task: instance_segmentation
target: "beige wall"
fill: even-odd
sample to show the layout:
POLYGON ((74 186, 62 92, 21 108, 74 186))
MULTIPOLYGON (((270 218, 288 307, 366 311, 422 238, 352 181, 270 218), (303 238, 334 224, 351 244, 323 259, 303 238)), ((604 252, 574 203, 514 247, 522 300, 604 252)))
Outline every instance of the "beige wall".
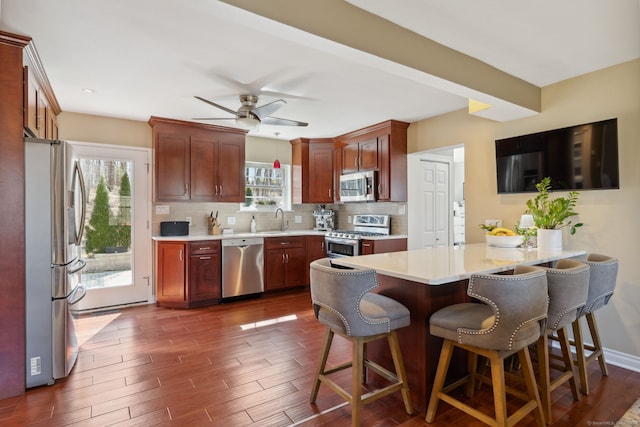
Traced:
POLYGON ((89 142, 140 147, 152 148, 152 134, 150 125, 146 122, 120 119, 108 117, 68 112, 63 112, 58 116, 59 138, 63 140, 89 142))
POLYGON ((637 220, 640 198, 640 59, 545 87, 542 91, 543 112, 535 116, 505 123, 494 122, 468 115, 465 110, 412 124, 409 129, 408 153, 413 153, 450 145, 465 144, 466 239, 468 243, 483 241, 483 232, 476 226, 488 218, 501 218, 507 226, 515 224, 532 194, 497 195, 496 189, 494 140, 501 138, 617 117, 619 140, 620 190, 581 191, 577 208, 579 220, 586 224, 575 236, 569 236, 565 230, 564 241, 566 246, 610 255, 619 258, 620 264, 616 293, 611 304, 597 313, 605 348, 640 357, 640 265, 640 224, 637 220))

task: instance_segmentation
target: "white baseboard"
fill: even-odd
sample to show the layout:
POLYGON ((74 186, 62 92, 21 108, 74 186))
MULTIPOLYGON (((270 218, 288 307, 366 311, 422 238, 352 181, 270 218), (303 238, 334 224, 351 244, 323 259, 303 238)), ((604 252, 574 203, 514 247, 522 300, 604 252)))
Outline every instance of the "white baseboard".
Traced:
MULTIPOLYGON (((640 372, 640 357, 624 353, 614 350, 603 348, 604 356, 607 364, 613 365, 619 367, 636 372, 640 372)), ((557 341, 552 341, 552 346, 559 349, 561 347, 557 341)), ((572 346, 571 348, 573 353, 575 354, 575 348, 572 346)))
POLYGON ((607 363, 616 366, 636 372, 640 372, 640 357, 631 355, 613 350, 605 349, 604 350, 605 359, 607 363))

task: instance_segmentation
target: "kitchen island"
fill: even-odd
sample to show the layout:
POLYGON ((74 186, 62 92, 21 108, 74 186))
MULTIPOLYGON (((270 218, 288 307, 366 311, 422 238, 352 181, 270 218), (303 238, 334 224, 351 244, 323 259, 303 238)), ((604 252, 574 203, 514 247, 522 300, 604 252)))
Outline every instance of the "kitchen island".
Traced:
MULTIPOLYGON (((576 257, 586 253, 582 250, 565 250, 557 252, 542 251, 537 249, 503 248, 489 246, 483 243, 458 246, 427 248, 397 252, 333 259, 332 262, 343 266, 374 269, 378 274, 378 287, 375 292, 388 296, 402 303, 411 311, 411 325, 398 331, 399 337, 414 404, 419 410, 424 410, 430 394, 442 343, 441 338, 431 336, 429 332, 429 318, 434 312, 446 306, 471 300, 466 294, 468 279, 473 274, 501 273, 510 271, 519 265, 544 265, 560 259, 576 257)), ((393 366, 386 343, 380 341, 369 344, 368 351, 372 358, 389 368, 393 366)), ((467 365, 463 361, 458 365, 462 368, 467 365)), ((457 366, 455 359, 451 366, 457 366)))

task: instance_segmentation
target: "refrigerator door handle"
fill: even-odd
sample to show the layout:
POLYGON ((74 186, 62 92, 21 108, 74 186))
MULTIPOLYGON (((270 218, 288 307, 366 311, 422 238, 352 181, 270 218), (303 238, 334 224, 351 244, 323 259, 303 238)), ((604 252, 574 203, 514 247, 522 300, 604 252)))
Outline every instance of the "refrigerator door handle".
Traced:
POLYGON ((79 284, 69 296, 68 299, 68 303, 69 307, 73 306, 79 302, 85 297, 86 293, 86 288, 81 284, 79 284), (76 294, 80 294, 79 296, 76 294))
POLYGON ((76 230, 76 245, 80 246, 81 244, 85 226, 86 212, 86 193, 84 179, 80 166, 79 161, 76 160, 74 166, 74 174, 78 177, 81 195, 82 203, 80 226, 78 230, 76 230))
POLYGON ((74 274, 82 270, 86 266, 86 262, 84 259, 78 258, 76 262, 74 264, 80 265, 75 268, 71 269, 70 269, 68 273, 70 274, 74 274))

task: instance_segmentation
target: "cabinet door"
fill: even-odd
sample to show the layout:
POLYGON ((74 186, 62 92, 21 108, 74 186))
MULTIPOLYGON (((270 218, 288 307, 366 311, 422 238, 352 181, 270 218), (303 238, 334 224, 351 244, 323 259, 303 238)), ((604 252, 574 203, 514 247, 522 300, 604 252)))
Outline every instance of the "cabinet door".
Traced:
POLYGON ((219 138, 217 167, 220 201, 227 202, 243 202, 245 199, 245 181, 244 174, 245 158, 244 135, 235 135, 231 134, 227 135, 222 134, 219 138))
POLYGON ((333 203, 333 156, 334 146, 327 144, 310 144, 309 149, 309 199, 305 203, 333 203))
POLYGON ((177 242, 159 242, 157 246, 157 297, 158 305, 162 305, 163 302, 181 303, 186 302, 186 293, 185 289, 186 281, 186 244, 177 242))
POLYGON ((281 249, 277 250, 265 250, 264 266, 265 272, 265 291, 280 289, 285 286, 285 251, 281 249))
POLYGON ((390 200, 391 196, 390 149, 389 135, 383 135, 378 138, 378 159, 379 165, 377 179, 378 179, 377 192, 377 200, 382 201, 386 201, 390 200))
POLYGON ((211 254, 193 255, 190 257, 189 274, 188 298, 190 305, 199 305, 196 303, 217 303, 221 295, 221 262, 219 253, 209 253, 211 254))
POLYGON ((359 152, 358 147, 358 143, 351 143, 343 146, 341 151, 342 163, 342 174, 354 172, 358 171, 358 158, 359 152))
POLYGON ((368 140, 360 142, 359 145, 359 157, 358 162, 359 170, 373 170, 378 169, 378 138, 373 138, 368 140))
POLYGON ((399 238, 397 239, 385 239, 375 240, 363 239, 361 243, 361 255, 367 255, 372 254, 392 252, 401 251, 407 250, 407 238, 399 238))
POLYGON ((313 261, 326 257, 325 240, 324 234, 317 236, 306 236, 306 269, 305 284, 310 284, 309 273, 310 273, 309 266, 313 261))
POLYGON ((218 146, 215 140, 209 138, 195 137, 191 136, 190 141, 190 180, 191 184, 190 199, 194 201, 214 201, 218 195, 217 188, 217 150, 218 146))
POLYGON ((285 276, 285 287, 305 285, 306 281, 306 273, 307 269, 306 260, 306 256, 304 248, 299 247, 297 248, 293 248, 285 249, 285 265, 286 271, 285 276))
POLYGON ((155 187, 156 200, 162 201, 181 200, 189 200, 190 170, 190 143, 188 135, 172 134, 159 134, 157 138, 155 150, 155 162, 156 166, 155 187))

